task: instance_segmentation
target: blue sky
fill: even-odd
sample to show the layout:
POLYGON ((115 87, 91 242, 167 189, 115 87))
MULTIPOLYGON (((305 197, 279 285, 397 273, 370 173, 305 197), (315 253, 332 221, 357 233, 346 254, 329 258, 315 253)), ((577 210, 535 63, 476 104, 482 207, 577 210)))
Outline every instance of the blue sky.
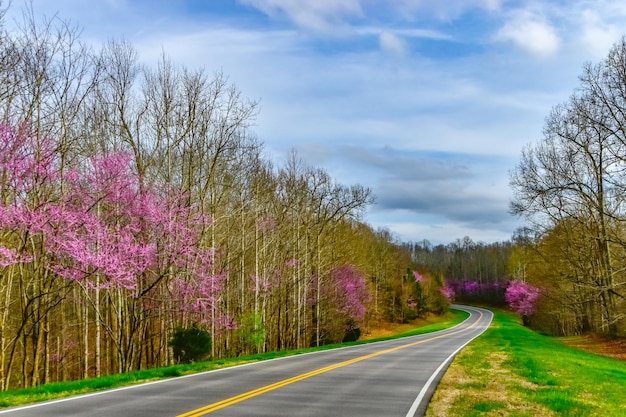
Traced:
MULTIPOLYGON (((544 120, 552 108, 572 95, 585 62, 599 62, 623 33, 626 22, 626 2, 598 0, 445 0, 100 0, 32 0, 36 15, 57 15, 83 28, 83 39, 97 46, 111 38, 124 38, 134 43, 144 63, 155 66, 163 51, 178 63, 194 69, 202 67, 209 73, 223 71, 248 99, 260 100, 260 112, 253 129, 278 165, 293 148, 310 164, 325 168, 334 178, 345 184, 359 183, 373 189, 378 199, 363 219, 374 227, 387 227, 402 241, 428 240, 445 244, 465 236, 484 242, 507 240, 521 223, 507 213, 511 194, 507 182, 524 146, 541 139, 544 120)), ((21 4, 15 0, 10 14, 17 15, 21 4)))

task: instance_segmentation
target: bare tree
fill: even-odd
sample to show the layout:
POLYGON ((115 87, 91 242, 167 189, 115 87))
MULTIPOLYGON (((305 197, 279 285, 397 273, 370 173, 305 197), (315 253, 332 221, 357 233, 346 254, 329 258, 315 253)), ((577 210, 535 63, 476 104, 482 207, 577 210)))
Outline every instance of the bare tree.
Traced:
POLYGON ((511 176, 511 185, 516 193, 511 206, 514 214, 525 215, 538 226, 548 231, 558 226, 570 225, 595 245, 571 261, 578 264, 581 259, 587 259, 591 273, 585 285, 602 307, 602 331, 615 335, 626 317, 617 306, 618 298, 623 301, 624 259, 624 190, 625 183, 624 136, 626 122, 623 111, 623 92, 626 88, 626 78, 622 77, 626 67, 626 62, 615 57, 625 57, 626 44, 623 40, 614 46, 607 60, 596 66, 587 65, 581 78, 581 88, 564 104, 555 107, 546 121, 543 141, 524 150, 520 162, 511 176))

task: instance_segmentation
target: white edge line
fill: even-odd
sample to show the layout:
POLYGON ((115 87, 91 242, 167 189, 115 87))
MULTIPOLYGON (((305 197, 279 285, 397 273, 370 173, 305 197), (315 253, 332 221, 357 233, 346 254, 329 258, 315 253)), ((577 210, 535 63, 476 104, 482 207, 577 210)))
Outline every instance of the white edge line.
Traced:
MULTIPOLYGON (((267 362, 281 360, 298 356, 318 354, 335 350, 346 349, 387 342, 390 340, 382 340, 382 341, 360 344, 352 346, 347 346, 339 348, 304 353, 259 361, 217 369, 195 373, 143 383, 136 384, 127 386, 99 391, 91 393, 77 395, 54 400, 40 402, 33 404, 0 410, 0 414, 4 414, 36 408, 58 403, 66 402, 86 398, 127 390, 163 383, 177 379, 197 377, 209 373, 214 373, 257 364, 261 362, 267 362)), ((451 330, 465 322, 469 317, 460 323, 450 328, 441 330, 442 331, 451 330)), ((426 333, 417 336, 436 334, 441 331, 426 333)), ((461 309, 454 306, 455 309, 461 309)))
POLYGON ((406 415, 406 417, 414 417, 426 394, 431 385, 442 370, 454 357, 457 353, 476 338, 483 334, 489 327, 494 316, 492 315, 487 326, 481 332, 470 339, 465 343, 458 348, 444 360, 441 364, 433 373, 427 381, 419 393, 406 415))
MULTIPOLYGON (((34 404, 1 410, 0 409, 0 414, 4 414, 19 411, 70 401, 86 398, 122 391, 134 389, 157 384, 163 383, 177 379, 185 379, 212 372, 218 372, 241 367, 252 365, 259 362, 259 361, 243 364, 207 371, 163 379, 155 381, 139 383, 132 385, 116 388, 103 390, 91 393, 81 394, 59 399, 39 402, 34 404)), ((284 357, 265 360, 268 361, 279 360, 289 357, 288 356, 284 357)))

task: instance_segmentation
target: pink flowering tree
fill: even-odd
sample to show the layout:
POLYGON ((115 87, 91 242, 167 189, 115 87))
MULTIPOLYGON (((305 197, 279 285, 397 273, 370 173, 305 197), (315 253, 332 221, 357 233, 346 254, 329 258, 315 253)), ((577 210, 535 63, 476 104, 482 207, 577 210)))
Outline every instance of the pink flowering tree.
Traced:
POLYGON ((218 309, 218 299, 223 287, 223 283, 227 274, 223 272, 211 272, 215 266, 212 253, 208 251, 202 258, 198 252, 191 258, 186 261, 191 267, 191 271, 187 271, 174 278, 172 289, 178 304, 178 308, 187 322, 199 323, 208 327, 213 325, 222 329, 228 329, 237 328, 234 320, 221 314, 218 309))
MULTIPOLYGON (((100 290, 121 290, 120 296, 104 298, 115 305, 109 307, 119 315, 108 324, 102 323, 119 350, 120 371, 129 370, 141 339, 138 334, 144 324, 138 322, 126 327, 128 332, 112 332, 122 320, 140 320, 176 309, 187 319, 203 323, 220 321, 229 322, 215 309, 224 275, 215 268, 215 250, 205 246, 203 237, 212 220, 198 208, 188 204, 187 195, 168 188, 160 188, 148 183, 136 174, 130 154, 113 152, 105 155, 96 155, 73 166, 60 167, 60 157, 55 140, 37 137, 24 126, 16 129, 0 124, 0 182, 0 266, 9 277, 20 273, 19 279, 38 286, 24 289, 24 295, 42 304, 48 297, 51 303, 58 303, 50 289, 55 279, 80 285, 96 312, 96 317, 106 317, 100 310, 107 307, 100 304, 100 290), (49 283, 40 284, 41 277, 48 277, 49 283)), ((39 316, 23 314, 21 316, 41 320, 39 316)), ((34 327, 25 325, 17 328, 25 329, 34 327)))
MULTIPOLYGON (((7 359, 2 375, 10 375, 19 355, 29 355, 34 367, 41 362, 46 348, 43 339, 35 339, 30 343, 22 343, 45 325, 46 317, 40 312, 52 310, 67 293, 67 286, 48 270, 48 255, 44 249, 47 234, 51 233, 49 220, 52 205, 59 200, 59 166, 55 142, 32 134, 26 124, 14 128, 0 124, 0 291, 6 296, 0 297, 0 329, 4 343, 3 352, 7 359), (11 302, 11 296, 20 298, 20 303, 11 302), (10 325, 17 320, 17 326, 10 325)), ((1 389, 8 389, 9 378, 3 378, 1 389)), ((38 384, 37 375, 33 372, 29 384, 38 384)))
POLYGON ((480 282, 477 280, 458 279, 450 278, 446 280, 446 284, 454 294, 454 298, 460 302, 475 303, 484 303, 492 305, 506 305, 505 296, 505 291, 509 282, 505 280, 480 282))
POLYGON ((69 168, 62 177, 55 141, 36 137, 23 127, 16 131, 6 126, 1 126, 0 133, 3 146, 7 151, 0 160, 0 173, 4 179, 2 190, 3 198, 0 207, 0 227, 7 237, 0 242, 0 254, 3 266, 35 259, 58 276, 81 283, 88 287, 95 285, 90 279, 98 276, 100 286, 135 289, 137 279, 154 262, 156 249, 154 243, 143 239, 147 227, 146 214, 151 208, 138 186, 138 181, 130 169, 130 156, 123 154, 94 157, 85 166, 69 168), (11 242, 18 243, 13 248, 11 242))
POLYGON ((360 327, 366 314, 366 304, 370 299, 370 293, 367 287, 364 274, 353 265, 346 264, 333 269, 330 274, 330 279, 324 284, 320 300, 311 300, 315 302, 321 302, 326 307, 322 310, 327 312, 321 327, 323 334, 320 339, 325 343, 339 342, 346 338, 355 340, 360 335, 360 327))
POLYGON ((454 288, 450 285, 446 283, 441 289, 440 287, 440 293, 450 302, 454 301, 455 297, 455 293, 454 288))
POLYGON ((366 310, 365 304, 369 300, 370 295, 365 282, 365 277, 362 272, 352 265, 347 264, 332 270, 331 275, 337 288, 336 311, 343 316, 345 316, 356 325, 360 324, 364 318, 366 310))
POLYGON ((540 289, 519 279, 515 279, 509 283, 509 285, 506 290, 505 297, 506 301, 511 309, 512 309, 523 316, 530 316, 536 312, 537 304, 541 293, 540 289))
MULTIPOLYGON (((29 264, 34 261, 32 238, 49 229, 49 201, 59 198, 54 193, 54 185, 59 179, 55 150, 56 144, 50 140, 38 138, 30 133, 26 125, 14 129, 5 125, 0 125, 0 205, 0 229, 2 236, 0 243, 0 266, 7 267, 20 263, 29 264)), ((38 256, 37 261, 43 258, 38 256)))
POLYGON ((174 293, 181 298, 181 309, 199 313, 202 305, 209 305, 214 301, 222 276, 214 271, 215 250, 202 246, 202 232, 211 225, 211 219, 203 215, 196 207, 185 204, 186 196, 173 190, 161 191, 142 182, 133 171, 131 154, 113 153, 92 158, 81 170, 70 170, 66 178, 70 190, 61 203, 51 208, 51 223, 57 232, 50 237, 48 247, 59 261, 50 267, 59 275, 90 287, 127 289, 134 298, 145 296, 160 283, 170 278, 181 291, 174 293), (189 295, 194 295, 194 303, 189 303, 189 295))
POLYGON ((49 207, 49 226, 54 232, 49 234, 46 247, 56 261, 49 266, 59 276, 78 282, 88 288, 122 288, 128 290, 137 290, 139 279, 154 263, 156 256, 156 244, 145 238, 151 223, 148 215, 155 203, 146 192, 140 189, 138 179, 130 170, 131 158, 129 154, 119 153, 91 158, 82 167, 69 169, 65 177, 67 191, 61 200, 49 207))

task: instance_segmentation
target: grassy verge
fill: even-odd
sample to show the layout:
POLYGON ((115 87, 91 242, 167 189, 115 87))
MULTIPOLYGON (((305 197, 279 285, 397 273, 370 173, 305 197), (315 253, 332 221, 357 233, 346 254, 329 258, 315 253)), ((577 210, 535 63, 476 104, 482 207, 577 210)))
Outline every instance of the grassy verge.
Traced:
POLYGON ((426 417, 445 416, 513 416, 517 417, 552 416, 591 416, 615 417, 626 415, 626 363, 597 355, 566 346, 557 339, 538 334, 522 326, 515 315, 497 311, 492 327, 469 345, 459 354, 444 376, 429 406, 426 417))
POLYGON ((9 407, 81 394, 167 378, 259 361, 352 345, 379 341, 427 333, 445 329, 460 323, 468 317, 468 313, 453 309, 442 321, 407 330, 404 326, 400 328, 400 332, 392 336, 371 338, 366 340, 341 344, 327 345, 319 347, 277 352, 272 352, 184 365, 179 365, 162 368, 144 370, 98 378, 93 378, 77 381, 60 382, 47 384, 32 388, 0 392, 0 407, 9 407))

